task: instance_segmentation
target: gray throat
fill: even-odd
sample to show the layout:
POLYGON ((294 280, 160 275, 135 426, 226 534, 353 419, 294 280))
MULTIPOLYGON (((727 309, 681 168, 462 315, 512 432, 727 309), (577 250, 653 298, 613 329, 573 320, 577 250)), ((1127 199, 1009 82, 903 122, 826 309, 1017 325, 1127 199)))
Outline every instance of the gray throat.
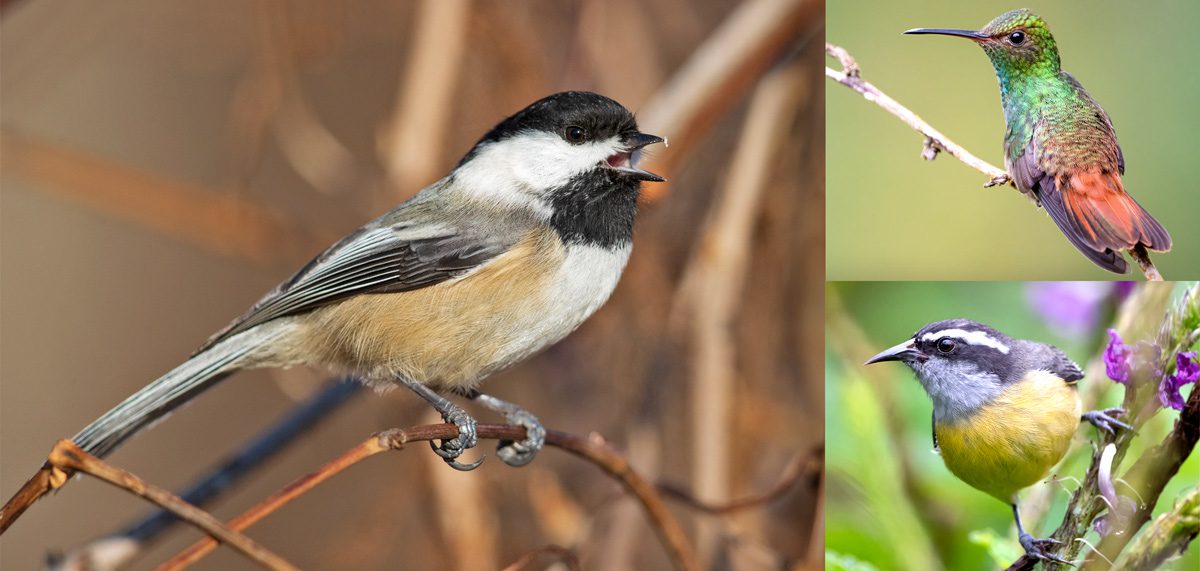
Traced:
POLYGON ((935 417, 938 422, 951 422, 970 417, 986 404, 995 398, 1003 389, 998 378, 995 374, 982 371, 970 363, 955 363, 951 366, 936 368, 918 365, 913 368, 933 404, 935 417))

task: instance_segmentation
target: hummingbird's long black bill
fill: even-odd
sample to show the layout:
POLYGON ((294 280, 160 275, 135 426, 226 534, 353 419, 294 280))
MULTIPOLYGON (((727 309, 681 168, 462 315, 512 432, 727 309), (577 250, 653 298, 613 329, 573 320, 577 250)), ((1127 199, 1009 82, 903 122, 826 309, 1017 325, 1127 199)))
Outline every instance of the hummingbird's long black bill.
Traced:
POLYGON ((940 35, 945 35, 962 37, 978 41, 989 39, 989 36, 983 34, 977 31, 971 30, 951 29, 929 28, 917 28, 905 31, 904 34, 917 35, 923 34, 940 35))
POLYGON ((864 363, 866 365, 880 362, 891 361, 901 361, 906 362, 927 360, 928 356, 915 347, 914 340, 910 339, 881 352, 864 363))

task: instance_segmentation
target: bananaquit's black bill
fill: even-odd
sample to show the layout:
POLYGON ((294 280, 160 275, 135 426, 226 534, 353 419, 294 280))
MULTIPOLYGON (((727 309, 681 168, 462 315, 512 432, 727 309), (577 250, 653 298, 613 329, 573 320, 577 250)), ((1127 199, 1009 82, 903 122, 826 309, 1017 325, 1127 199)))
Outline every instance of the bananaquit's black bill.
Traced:
POLYGON ((907 362, 928 360, 928 356, 916 348, 914 342, 910 339, 888 349, 880 353, 868 360, 865 364, 870 364, 887 361, 900 361, 907 362))

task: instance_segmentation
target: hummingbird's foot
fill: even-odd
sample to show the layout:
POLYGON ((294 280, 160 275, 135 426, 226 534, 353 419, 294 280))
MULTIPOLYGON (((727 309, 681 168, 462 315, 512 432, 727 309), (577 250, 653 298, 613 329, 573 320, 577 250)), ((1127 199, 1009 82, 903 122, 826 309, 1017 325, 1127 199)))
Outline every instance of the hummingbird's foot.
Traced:
POLYGON ((431 448, 451 467, 460 471, 470 471, 475 469, 484 461, 483 457, 471 463, 466 464, 456 461, 464 452, 477 444, 477 421, 464 410, 426 386, 400 377, 398 380, 433 406, 446 422, 455 425, 458 429, 459 435, 455 438, 437 443, 430 441, 431 448))
POLYGON ((1101 410, 1090 411, 1082 415, 1082 419, 1089 422, 1104 432, 1115 435, 1115 431, 1114 426, 1127 430, 1132 431, 1133 427, 1116 419, 1125 414, 1125 409, 1118 407, 1101 410))
POLYGON ((1072 563, 1052 553, 1047 552, 1047 549, 1053 546, 1061 545, 1061 542, 1052 538, 1038 539, 1027 533, 1021 533, 1018 540, 1028 556, 1045 561, 1048 561, 1074 567, 1072 563))
POLYGON ((1012 179, 1010 175, 1006 173, 993 178, 988 182, 984 184, 984 188, 989 188, 997 186, 1001 186, 1006 185, 1012 182, 1012 179))
POLYGON ((523 466, 532 461, 535 456, 544 446, 546 432, 544 427, 536 416, 516 405, 483 393, 476 393, 472 396, 477 402, 490 409, 503 414, 508 423, 526 428, 526 438, 520 441, 501 440, 497 447, 497 455, 505 464, 515 467, 523 466))

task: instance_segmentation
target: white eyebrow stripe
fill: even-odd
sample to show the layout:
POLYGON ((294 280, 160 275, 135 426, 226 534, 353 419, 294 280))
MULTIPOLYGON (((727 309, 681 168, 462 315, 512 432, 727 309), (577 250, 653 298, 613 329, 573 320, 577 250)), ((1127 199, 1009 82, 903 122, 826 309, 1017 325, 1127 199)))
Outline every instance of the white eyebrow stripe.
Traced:
POLYGON ((1004 354, 1008 354, 1010 350, 1008 346, 990 336, 986 332, 980 331, 968 331, 960 329, 948 329, 944 330, 929 332, 922 336, 922 341, 931 341, 943 337, 952 337, 973 345, 980 345, 990 347, 999 351, 1004 354))

